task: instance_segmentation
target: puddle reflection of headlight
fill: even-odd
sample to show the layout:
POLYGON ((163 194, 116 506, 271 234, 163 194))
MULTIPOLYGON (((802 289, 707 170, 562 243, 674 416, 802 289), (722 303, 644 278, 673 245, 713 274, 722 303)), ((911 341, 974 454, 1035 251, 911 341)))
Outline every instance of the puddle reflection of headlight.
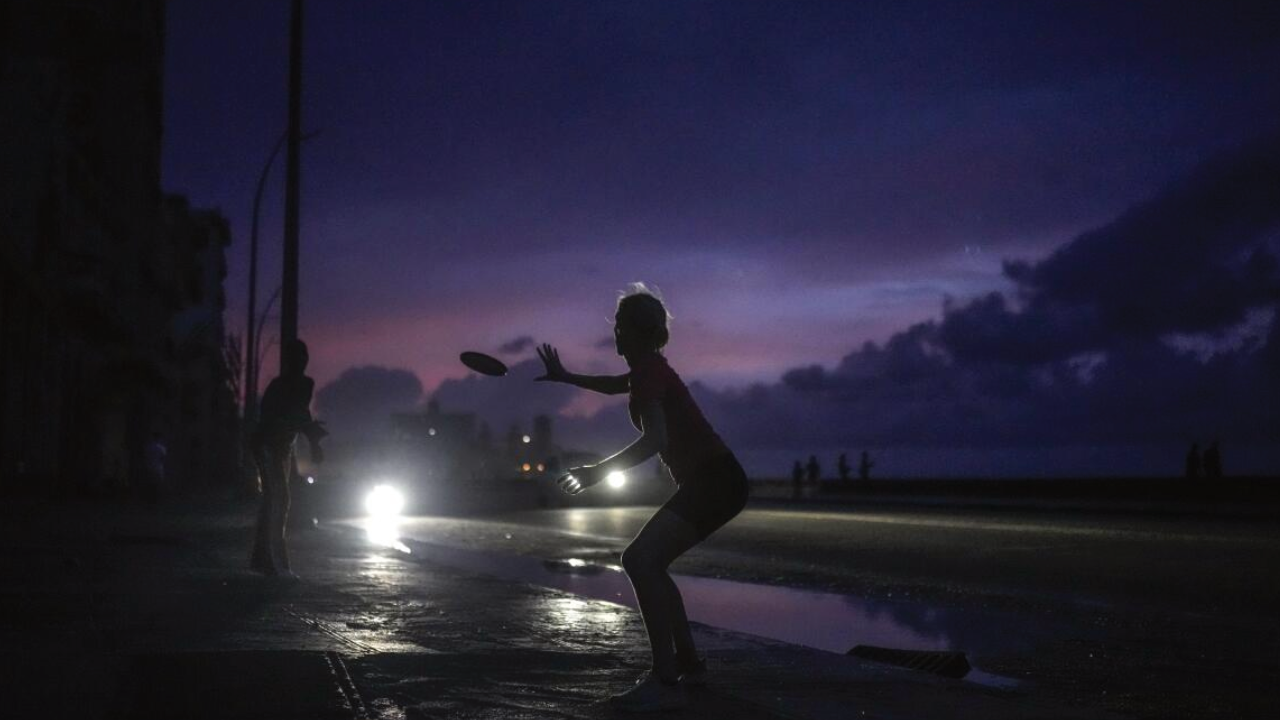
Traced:
POLYGON ((621 488, 626 482, 626 477, 624 473, 620 471, 616 471, 611 473, 606 477, 606 481, 611 488, 621 488))

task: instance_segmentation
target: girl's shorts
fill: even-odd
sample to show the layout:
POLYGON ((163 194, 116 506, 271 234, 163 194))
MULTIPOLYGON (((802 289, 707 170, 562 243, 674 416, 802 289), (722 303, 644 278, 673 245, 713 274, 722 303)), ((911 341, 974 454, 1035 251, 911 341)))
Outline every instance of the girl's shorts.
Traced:
POLYGON ((740 513, 745 506, 748 495, 748 484, 745 472, 734 455, 724 454, 706 462, 690 477, 681 477, 677 491, 664 503, 663 508, 670 510, 696 527, 700 538, 704 540, 714 532, 740 513))

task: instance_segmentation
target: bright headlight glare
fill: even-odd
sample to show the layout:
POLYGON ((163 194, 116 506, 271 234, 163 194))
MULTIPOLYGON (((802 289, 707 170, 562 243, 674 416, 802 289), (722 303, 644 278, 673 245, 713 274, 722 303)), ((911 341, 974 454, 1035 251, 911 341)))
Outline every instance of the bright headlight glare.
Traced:
POLYGON ((606 481, 610 487, 619 488, 623 486, 626 481, 626 477, 624 473, 620 471, 616 471, 611 473, 606 477, 606 481))
POLYGON ((378 518, 391 518, 399 515, 404 506, 404 497, 399 491, 389 485, 377 485, 366 497, 365 504, 367 512, 372 516, 378 518))

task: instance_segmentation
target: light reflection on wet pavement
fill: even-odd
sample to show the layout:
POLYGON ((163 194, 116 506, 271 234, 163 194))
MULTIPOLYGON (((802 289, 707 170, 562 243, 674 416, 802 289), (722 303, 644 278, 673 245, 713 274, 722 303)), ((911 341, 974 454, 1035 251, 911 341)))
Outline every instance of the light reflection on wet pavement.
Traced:
MULTIPOLYGON (((938 609, 915 603, 882 603, 843 594, 675 574, 690 620, 715 627, 841 654, 858 644, 918 650, 962 650, 974 653, 972 642, 960 648, 953 639, 955 629, 964 628, 967 641, 976 629, 986 627, 990 634, 988 649, 1008 650, 1012 638, 1007 618, 995 618, 938 609)), ((612 550, 600 547, 575 548, 579 557, 540 559, 525 556, 444 546, 400 535, 393 523, 361 523, 372 543, 401 551, 398 559, 432 562, 464 570, 555 589, 635 608, 634 593, 612 550)), ((549 629, 579 624, 586 616, 566 597, 567 606, 551 610, 546 620, 549 629)), ((1003 689, 1018 687, 1018 680, 987 673, 975 668, 965 680, 1003 689)), ((593 622, 601 621, 595 612, 593 622)))
MULTIPOLYGON (((425 664, 420 656, 384 654, 375 659, 352 662, 352 668, 365 685, 381 688, 383 695, 369 703, 372 714, 382 720, 441 718, 476 720, 492 718, 571 718, 585 720, 618 717, 602 699, 633 681, 637 670, 624 664, 575 651, 553 651, 521 648, 504 651, 500 660, 490 655, 463 653, 435 657, 425 664), (459 682, 459 678, 471 678, 474 682, 459 682)), ((696 717, 700 720, 751 720, 780 717, 775 713, 726 696, 709 695, 694 699, 690 708, 675 717, 696 717)))
MULTIPOLYGON (((329 607, 312 600, 309 615, 290 612, 323 638, 336 642, 368 704, 367 715, 382 720, 437 718, 606 718, 615 716, 604 699, 628 686, 646 666, 643 627, 635 613, 619 605, 567 593, 540 590, 493 573, 469 573, 465 584, 454 583, 457 575, 422 545, 407 539, 402 550, 381 530, 365 549, 338 558, 331 552, 325 563, 306 569, 313 586, 336 590, 329 607)), ((683 716, 701 720, 775 718, 778 714, 714 691, 703 694, 683 716)), ((363 535, 361 542, 370 542, 365 526, 351 525, 363 535)), ((613 575, 603 568, 591 569, 584 563, 579 569, 613 575)), ((719 646, 713 641, 702 645, 713 652, 719 646)))

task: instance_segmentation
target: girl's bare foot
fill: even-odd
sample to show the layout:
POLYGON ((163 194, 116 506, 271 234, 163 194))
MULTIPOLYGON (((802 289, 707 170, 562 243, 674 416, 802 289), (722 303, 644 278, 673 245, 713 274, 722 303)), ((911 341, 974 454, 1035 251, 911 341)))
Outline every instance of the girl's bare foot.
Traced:
POLYGON ((659 712, 680 709, 688 706, 688 698, 683 687, 677 682, 666 682, 653 672, 648 672, 637 681, 636 685, 624 692, 610 698, 609 703, 614 709, 624 712, 659 712))
POLYGON ((693 687, 701 687, 706 685, 707 681, 707 668, 705 659, 697 659, 692 662, 688 663, 681 662, 679 681, 682 685, 693 687))

